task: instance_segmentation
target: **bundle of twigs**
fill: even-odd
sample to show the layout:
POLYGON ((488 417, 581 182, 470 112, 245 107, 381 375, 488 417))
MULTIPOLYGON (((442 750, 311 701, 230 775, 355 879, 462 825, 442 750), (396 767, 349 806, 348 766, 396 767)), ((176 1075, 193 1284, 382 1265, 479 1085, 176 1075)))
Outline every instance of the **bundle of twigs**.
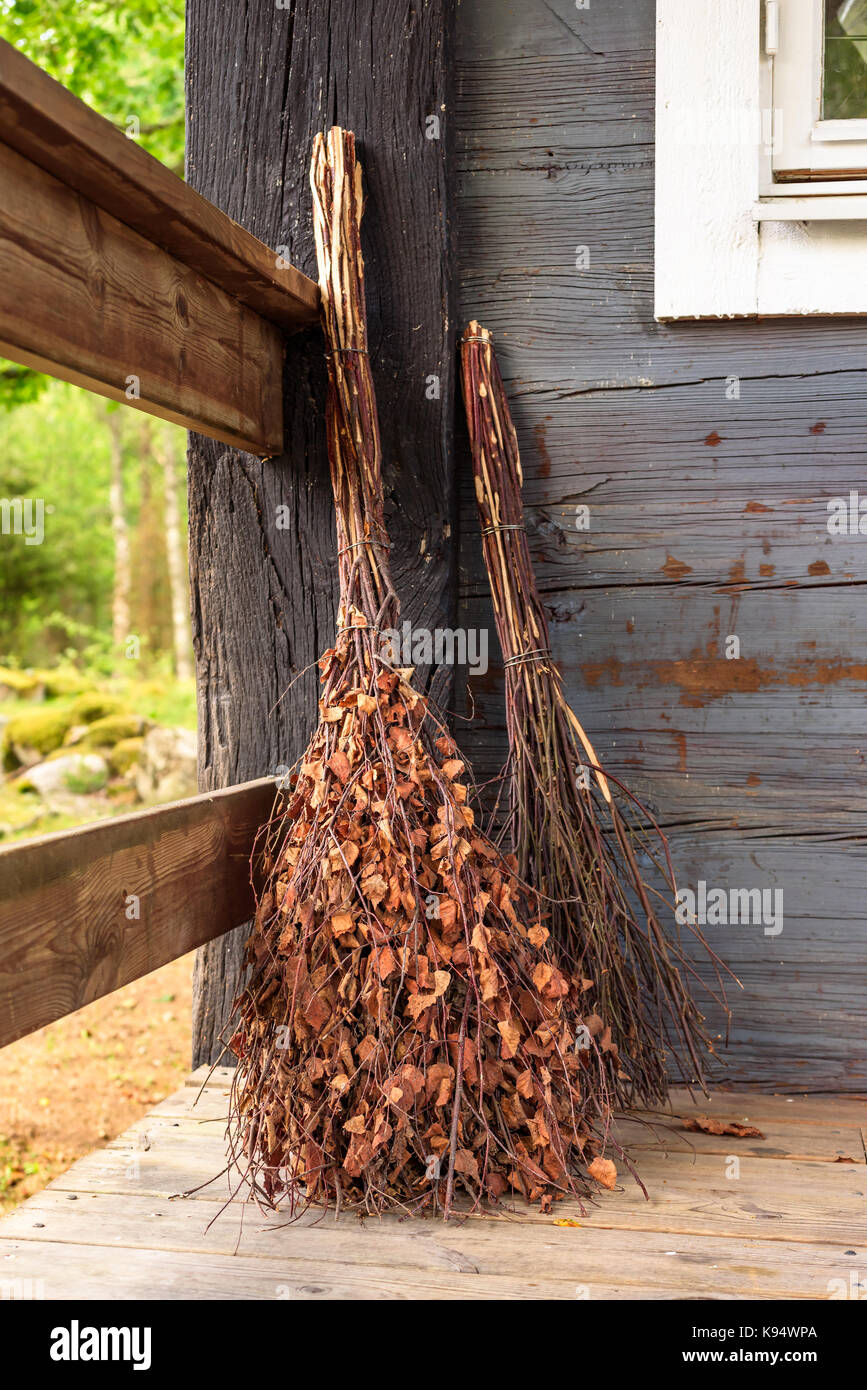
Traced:
MULTIPOLYGON (((560 673, 551 657, 548 626, 532 567, 521 500, 522 474, 517 440, 489 332, 473 320, 462 338, 462 385, 472 449, 476 495, 497 628, 505 663, 507 726, 510 749, 510 831, 520 877, 532 884, 549 908, 553 937, 589 980, 590 1025, 610 1063, 611 1085, 620 1104, 661 1102, 667 1094, 667 1055, 673 1053, 685 1081, 703 1083, 711 1046, 686 978, 696 973, 681 948, 674 916, 675 887, 667 843, 650 816, 615 778, 602 769, 584 729, 564 697, 560 673), (659 885, 652 889, 638 862, 642 855, 655 865, 659 885), (667 935, 660 922, 661 913, 671 917, 672 935, 667 935)), ((719 963, 711 953, 719 983, 719 963)))
POLYGON ((555 1197, 614 1182, 615 1165, 602 1154, 607 1112, 602 1053, 584 1044, 583 984, 556 959, 530 896, 501 852, 474 826, 463 759, 405 670, 392 667, 382 635, 395 627, 398 612, 384 526, 379 430, 367 346, 360 228, 362 193, 352 134, 335 129, 316 140, 311 177, 324 330, 329 360, 328 441, 336 514, 341 597, 336 642, 320 660, 322 688, 318 726, 294 776, 283 812, 269 834, 270 874, 247 949, 249 975, 232 1044, 239 1061, 232 1092, 233 1161, 267 1203, 356 1205, 369 1211, 449 1208, 459 1187, 475 1202, 518 1193, 548 1206, 555 1197))

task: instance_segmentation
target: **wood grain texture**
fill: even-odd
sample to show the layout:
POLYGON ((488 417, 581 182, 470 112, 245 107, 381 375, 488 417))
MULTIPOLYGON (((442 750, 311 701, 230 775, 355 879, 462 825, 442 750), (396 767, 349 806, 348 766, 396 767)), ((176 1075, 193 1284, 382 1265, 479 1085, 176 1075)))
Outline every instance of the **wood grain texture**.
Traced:
MULTIPOLYGON (((645 1150, 667 1155, 694 1154, 734 1155, 741 1159, 786 1159, 803 1162, 864 1164, 865 1158, 860 1129, 828 1122, 827 1126, 808 1127, 772 1121, 750 1126, 761 1129, 762 1138, 712 1134, 684 1129, 683 1120, 675 1117, 642 1116, 618 1120, 614 1130, 615 1138, 633 1157, 640 1169, 645 1150)), ((739 1116, 727 1110, 721 1118, 726 1122, 739 1122, 739 1116)), ((705 1114, 700 1104, 692 1118, 705 1114)))
POLYGON ((0 848, 0 1047, 35 1030, 148 973, 245 921, 253 900, 249 865, 258 827, 269 818, 275 794, 273 781, 266 780, 0 848))
MULTIPOLYGON (((753 1146, 757 1152, 740 1154, 745 1142, 731 1139, 725 1152, 669 1151, 664 1143, 636 1150, 635 1159, 648 1195, 624 1172, 615 1192, 601 1192, 593 1204, 560 1203, 553 1218, 521 1204, 476 1216, 474 1220, 545 1227, 557 1219, 578 1220, 582 1229, 660 1232, 820 1244, 854 1245, 867 1217, 864 1159, 838 1163, 781 1156, 770 1139, 753 1146), (742 1154, 736 1170, 729 1159, 742 1154)), ((193 1084, 168 1099, 106 1149, 87 1156, 54 1183, 52 1190, 169 1198, 182 1192, 211 1207, 230 1198, 233 1192, 221 1171, 225 1162, 225 1129, 230 1068, 216 1068, 209 1077, 200 1069, 193 1084)), ((857 1127, 865 1104, 837 1096, 786 1098, 756 1093, 748 1097, 718 1094, 691 1111, 736 1117, 749 1102, 749 1120, 762 1129, 785 1123, 805 1131, 803 1143, 809 1147, 814 1124, 828 1130, 857 1127), (787 1120, 796 1105, 812 1118, 797 1126, 787 1120)), ((685 1109, 686 1093, 675 1091, 672 1103, 685 1109)), ((413 1223, 413 1231, 430 1231, 428 1221, 413 1223)), ((305 1220, 316 1221, 321 1214, 312 1212, 305 1220)))
POLYGON ((316 322, 318 293, 315 283, 225 215, 153 157, 6 42, 0 40, 0 139, 178 260, 211 279, 228 294, 290 333, 316 322))
MULTIPOLYGON (((654 11, 652 0, 578 10, 566 0, 531 0, 519 8, 474 0, 460 7, 457 35, 458 276, 461 322, 475 316, 493 331, 522 449, 530 537, 568 697, 607 767, 626 781, 668 828, 680 884, 783 889, 785 922, 781 937, 765 936, 761 926, 719 928, 710 939, 745 984, 732 992, 733 1044, 721 1053, 728 1082, 794 1090, 867 1088, 867 943, 862 905, 867 873, 863 718, 867 649, 861 597, 867 577, 867 537, 827 533, 828 501, 865 486, 867 337, 861 324, 846 320, 657 323, 653 310, 654 11), (741 660, 726 660, 727 636, 741 638, 741 660), (576 529, 576 507, 590 507, 589 531, 576 529), (589 264, 575 265, 579 247, 587 247, 589 264)), ((505 753, 501 674, 469 474, 461 482, 460 624, 490 629, 491 669, 470 683, 476 720, 464 740, 480 782, 500 771, 505 753)))
POLYGON ((54 1289, 57 1277, 78 1297, 116 1268, 125 1287, 129 1272, 147 1266, 146 1251, 165 1278, 193 1269, 193 1297, 226 1297, 234 1279, 226 1257, 235 1257, 244 1287, 273 1291, 288 1278, 293 1286, 337 1285, 336 1299, 362 1295, 366 1274, 372 1286, 366 1297, 446 1298, 448 1286, 470 1298, 574 1298, 580 1285, 595 1299, 649 1296, 818 1298, 827 1295, 828 1280, 858 1269, 857 1257, 828 1245, 717 1236, 710 1259, 708 1238, 680 1232, 675 1250, 666 1255, 655 1232, 546 1225, 517 1221, 506 1231, 502 1223, 482 1220, 460 1223, 386 1218, 364 1224, 350 1216, 339 1222, 312 1214, 281 1230, 279 1214, 248 1216, 241 1227, 241 1204, 234 1204, 208 1229, 201 1203, 155 1203, 154 1198, 130 1193, 84 1195, 70 1203, 67 1192, 49 1189, 0 1222, 0 1254, 15 1253, 15 1275, 45 1280, 45 1297, 69 1296, 54 1289), (205 1270, 213 1277, 218 1293, 199 1283, 205 1270))
MULTIPOLYGON (((17 1279, 27 1288, 43 1284, 46 1298, 57 1300, 105 1299, 124 1301, 163 1299, 187 1301, 268 1299, 293 1301, 426 1301, 575 1300, 575 1283, 540 1277, 457 1277, 453 1266, 438 1272, 368 1264, 356 1268, 344 1262, 286 1259, 263 1262, 238 1256, 167 1250, 113 1248, 75 1244, 46 1244, 9 1240, 2 1253, 15 1264, 15 1276, 8 1281, 13 1298, 17 1279)), ((623 1294, 608 1284, 594 1291, 596 1297, 644 1297, 633 1284, 623 1294)))
MULTIPOLYGON (((450 1222, 389 1216, 375 1222, 310 1210, 288 1224, 285 1212, 265 1213, 231 1192, 224 1177, 211 1182, 224 1160, 229 1068, 200 1069, 190 1082, 107 1148, 87 1156, 0 1223, 4 1298, 192 1298, 512 1300, 537 1299, 821 1299, 865 1285, 857 1248, 867 1209, 864 1155, 841 1163, 780 1157, 773 1134, 745 1150, 742 1141, 728 1140, 729 1151, 691 1154, 663 1147, 635 1149, 649 1198, 628 1178, 584 1207, 564 1202, 548 1215, 521 1203, 450 1222), (199 1107, 190 1111, 190 1097, 201 1092, 199 1107), (735 1169, 730 1150, 742 1156, 735 1169)), ((707 1108, 728 1105, 730 1114, 749 1104, 753 1122, 771 1131, 776 1124, 809 1144, 846 1129, 865 1106, 840 1097, 786 1099, 733 1093, 708 1097, 707 1108), (801 1106, 801 1121, 788 1118, 801 1106)), ((672 1104, 688 1109, 688 1096, 678 1091, 672 1104)))
POLYGON ((0 214, 0 351, 15 360, 215 438, 267 455, 282 447, 282 336, 279 329, 186 265, 6 145, 0 144, 0 179, 4 192, 0 214))
MULTIPOLYGON (((381 420, 387 522, 393 542, 392 568, 404 618, 427 629, 451 625, 456 571, 452 540, 456 509, 451 456, 455 372, 449 267, 450 15, 448 0, 433 0, 422 8, 405 0, 332 7, 321 0, 299 0, 292 8, 228 6, 219 0, 190 0, 187 19, 188 175, 190 183, 266 243, 287 246, 292 263, 312 274, 315 265, 308 174, 313 134, 335 122, 355 131, 368 201, 363 227, 371 361, 381 420), (440 140, 425 139, 426 117, 441 117, 440 140), (431 377, 439 378, 439 398, 426 394, 431 377)), ((192 439, 189 460, 192 592, 199 686, 201 787, 221 786, 291 764, 303 750, 314 723, 318 679, 310 667, 333 639, 337 599, 333 510, 324 441, 325 376, 320 335, 312 332, 289 341, 284 396, 285 452, 265 464, 192 439)), ((197 1060, 213 1060, 220 1052, 218 1038, 239 982, 240 936, 200 952, 195 983, 194 1052, 197 1060)), ((450 700, 450 671, 433 680, 434 693, 446 706, 450 700)))

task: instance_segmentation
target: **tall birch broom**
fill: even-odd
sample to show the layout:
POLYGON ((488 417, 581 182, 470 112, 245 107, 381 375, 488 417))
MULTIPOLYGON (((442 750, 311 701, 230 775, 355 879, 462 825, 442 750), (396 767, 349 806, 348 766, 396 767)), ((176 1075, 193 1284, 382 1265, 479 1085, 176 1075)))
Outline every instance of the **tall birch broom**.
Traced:
MULTIPOLYGON (((489 332, 473 320, 462 337, 462 379, 484 553, 505 669, 507 728, 510 750, 510 830, 519 876, 534 887, 547 907, 554 940, 588 980, 589 1025, 609 1063, 609 1078, 616 1100, 622 1104, 663 1102, 667 1096, 668 1059, 673 1057, 684 1081, 703 1085, 712 1046, 689 988, 689 977, 698 978, 681 947, 675 921, 675 885, 666 839, 622 784, 604 771, 583 728, 564 697, 561 674, 552 659, 547 621, 532 568, 521 499, 522 473, 516 434, 489 332), (658 873, 658 887, 653 890, 642 869, 641 858, 658 873), (671 917, 672 934, 663 930, 661 916, 671 917)), ((714 964, 725 1010, 719 963, 710 952, 714 964)))
POLYGON ((549 1208, 555 1198, 613 1184, 616 1165, 602 1154, 607 1123, 604 1058, 595 1043, 586 1047, 581 981, 558 962, 534 905, 506 859, 474 824, 462 757, 405 670, 392 667, 383 635, 395 630, 399 608, 390 572, 384 521, 379 430, 368 354, 360 228, 363 195, 352 134, 336 128, 316 138, 311 175, 323 326, 328 352, 327 435, 336 514, 340 598, 336 642, 322 657, 318 726, 290 783, 285 806, 266 831, 269 873, 245 956, 249 971, 232 1046, 238 1058, 231 1103, 232 1163, 264 1204, 286 1203, 292 1213, 311 1203, 376 1211, 448 1210, 459 1190, 474 1203, 520 1194, 549 1208))

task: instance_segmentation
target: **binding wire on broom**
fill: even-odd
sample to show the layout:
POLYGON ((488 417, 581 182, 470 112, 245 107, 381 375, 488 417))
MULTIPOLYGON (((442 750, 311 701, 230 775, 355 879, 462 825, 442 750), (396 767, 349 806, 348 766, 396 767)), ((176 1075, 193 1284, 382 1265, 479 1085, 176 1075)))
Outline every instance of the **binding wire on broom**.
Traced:
POLYGON ((328 354, 327 436, 336 513, 340 599, 336 642, 322 657, 318 725, 291 781, 284 808, 267 830, 269 873, 245 956, 249 969, 231 1045, 238 1059, 231 1099, 232 1162, 260 1201, 297 1210, 310 1203, 375 1211, 449 1210, 458 1194, 474 1204, 520 1194, 547 1207, 557 1198, 614 1184, 616 1165, 603 1154, 608 1124, 606 1060, 585 1026, 582 982, 556 957, 532 895, 521 886, 511 863, 474 824, 463 758, 405 669, 394 668, 383 635, 395 629, 399 605, 391 579, 383 507, 379 432, 367 344, 360 230, 362 192, 352 133, 334 129, 316 140, 311 175, 323 326, 328 354))
MULTIPOLYGON (((510 834, 519 876, 534 887, 548 910, 554 940, 588 979, 588 1023, 609 1063, 610 1084, 616 1100, 624 1105, 665 1101, 668 1081, 667 1058, 673 1054, 685 1082, 703 1084, 711 1045, 689 987, 689 977, 698 978, 676 934, 667 935, 660 922, 662 912, 674 919, 675 884, 667 843, 652 819, 616 779, 604 771, 581 724, 565 699, 560 672, 552 659, 547 621, 533 571, 523 517, 521 457, 489 331, 471 321, 462 339, 462 386, 472 450, 476 496, 495 616, 505 667, 507 727, 510 750, 510 812, 504 834, 510 834), (659 886, 649 884, 651 865, 659 886)), ((693 931, 714 962, 722 1009, 726 1009, 719 962, 694 926, 693 931)))

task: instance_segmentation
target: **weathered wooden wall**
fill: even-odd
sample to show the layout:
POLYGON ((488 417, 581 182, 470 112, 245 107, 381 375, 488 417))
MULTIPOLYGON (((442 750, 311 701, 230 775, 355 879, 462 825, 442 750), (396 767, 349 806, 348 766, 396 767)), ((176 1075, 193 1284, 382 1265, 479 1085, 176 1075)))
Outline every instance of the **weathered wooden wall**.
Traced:
MULTIPOLYGON (((279 9, 273 0, 188 0, 188 178, 197 189, 306 273, 316 277, 308 173, 313 134, 337 122, 356 131, 369 201, 363 231, 372 358, 382 424, 386 510, 394 540, 393 564, 406 618, 424 627, 443 626, 454 602, 454 473, 449 455, 455 372, 448 258, 448 122, 439 140, 426 138, 426 119, 448 107, 450 0, 359 0, 333 5, 327 0, 301 0, 279 9), (430 376, 439 377, 439 397, 428 395, 430 376)), ((324 442, 325 375, 319 330, 289 340, 285 378, 285 455, 267 462, 192 436, 190 458, 191 579, 199 689, 200 785, 205 790, 247 780, 295 762, 315 724, 318 673, 302 675, 334 638, 336 608, 334 519, 324 442)), ((219 1036, 238 982, 244 928, 199 952, 195 982, 194 1063, 220 1056, 219 1036)))
MULTIPOLYGON (((189 175, 194 185, 307 272, 314 272, 306 166, 312 133, 337 119, 358 131, 371 198, 365 234, 375 368, 382 412, 390 518, 406 615, 430 627, 449 618, 453 596, 451 426, 453 369, 447 207, 456 190, 459 316, 478 316, 494 331, 523 449, 531 538, 569 691, 600 751, 665 824, 684 886, 784 889, 784 932, 771 938, 758 925, 707 929, 742 981, 727 1064, 732 1080, 784 1088, 867 1089, 865 996, 867 951, 863 701, 867 667, 864 537, 828 537, 826 501, 864 485, 867 419, 867 324, 854 320, 664 324, 653 321, 653 0, 620 0, 579 10, 571 0, 360 1, 337 8, 307 0, 289 8, 189 0, 189 175), (425 116, 443 115, 443 141, 424 141, 425 116), (448 139, 457 142, 459 179, 448 180, 448 139), (591 506, 590 532, 575 530, 575 506, 591 506), (456 16, 456 65, 449 61, 448 26, 456 16), (727 636, 740 638, 740 660, 725 659, 727 636), (428 375, 441 377, 440 399, 425 394, 428 375)), ((321 423, 324 378, 316 335, 290 341, 286 378, 287 455, 268 464, 197 439, 189 460, 194 606, 199 667, 203 789, 247 779, 294 760, 310 730, 317 686, 311 673, 281 697, 334 633, 333 522, 321 423), (289 507, 290 530, 276 530, 279 505, 289 507)), ((238 936, 202 951, 197 974, 195 1061, 212 1059, 238 973, 238 936)), ((492 627, 468 471, 459 450, 462 624, 492 627)), ((501 676, 496 665, 472 685, 477 720, 460 733, 480 775, 498 771, 504 750, 501 676)))
MULTIPOLYGON (((727 1062, 731 1079, 783 1088, 867 1090, 867 872, 865 794, 867 643, 867 537, 829 537, 827 499, 867 487, 867 323, 851 319, 660 324, 653 319, 653 138, 654 0, 618 0, 578 9, 572 0, 463 0, 458 10, 456 119, 459 169, 459 306, 493 330, 512 401, 525 464, 531 545, 551 610, 553 642, 571 695, 601 755, 649 803, 668 830, 682 884, 784 889, 783 934, 767 937, 760 926, 708 927, 708 937, 742 979, 727 1062), (576 504, 591 508, 590 532, 575 530, 576 504), (740 637, 741 660, 725 660, 725 638, 740 637), (586 247, 590 265, 577 269, 579 247, 586 247), (739 378, 739 400, 726 386, 739 378)), ((462 472, 461 622, 492 627, 469 474, 462 472)), ((499 769, 504 747, 501 674, 495 667, 473 686, 480 723, 463 735, 479 775, 499 769)))

